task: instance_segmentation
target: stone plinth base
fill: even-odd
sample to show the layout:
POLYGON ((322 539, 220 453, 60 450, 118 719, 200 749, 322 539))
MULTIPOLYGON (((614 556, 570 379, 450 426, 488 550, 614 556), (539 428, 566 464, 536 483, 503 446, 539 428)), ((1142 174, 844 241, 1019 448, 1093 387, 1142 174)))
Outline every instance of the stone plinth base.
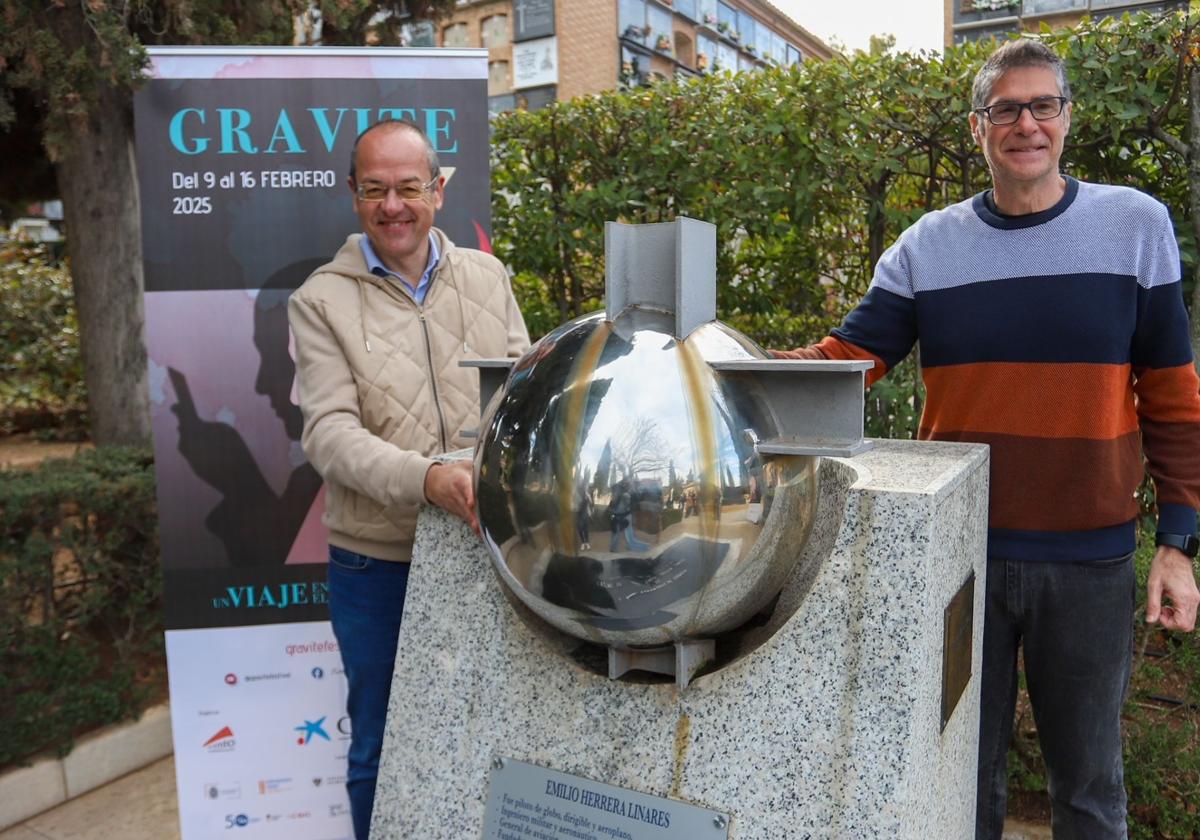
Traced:
POLYGON ((565 656, 579 645, 522 617, 501 591, 484 548, 465 526, 440 511, 426 510, 419 521, 377 792, 373 838, 477 838, 481 832, 492 757, 506 756, 645 793, 687 801, 733 815, 729 838, 961 838, 973 836, 987 510, 987 449, 978 445, 881 441, 861 457, 823 462, 821 511, 810 542, 767 624, 748 635, 747 653, 681 692, 673 685, 611 681, 565 656), (975 575, 969 682, 942 729, 943 611, 973 570, 975 575))

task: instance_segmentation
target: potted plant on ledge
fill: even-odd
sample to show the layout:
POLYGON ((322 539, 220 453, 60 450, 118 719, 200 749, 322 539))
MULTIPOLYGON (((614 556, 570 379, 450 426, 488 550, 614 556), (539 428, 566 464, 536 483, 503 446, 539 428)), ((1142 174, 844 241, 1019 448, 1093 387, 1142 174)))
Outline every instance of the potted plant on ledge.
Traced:
POLYGON ((630 90, 644 85, 645 81, 644 77, 640 72, 635 62, 623 61, 621 67, 621 71, 619 75, 619 87, 624 90, 630 90))

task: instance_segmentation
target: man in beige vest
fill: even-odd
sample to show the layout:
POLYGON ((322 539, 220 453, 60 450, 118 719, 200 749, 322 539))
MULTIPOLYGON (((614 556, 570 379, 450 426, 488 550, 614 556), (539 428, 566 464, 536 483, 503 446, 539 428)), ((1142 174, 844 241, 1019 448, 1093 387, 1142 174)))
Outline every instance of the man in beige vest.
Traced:
POLYGON ((330 550, 329 580, 330 612, 349 684, 347 703, 352 732, 346 779, 356 839, 367 838, 418 507, 425 502, 442 507, 477 529, 470 465, 443 465, 430 457, 470 445, 463 433, 479 426, 477 371, 458 367, 463 358, 519 356, 530 342, 503 265, 488 253, 457 247, 432 224, 445 196, 436 151, 420 128, 405 121, 385 121, 368 128, 355 141, 348 182, 364 233, 351 235, 331 261, 313 273, 289 301, 289 321, 294 335, 305 454, 326 482, 330 550))

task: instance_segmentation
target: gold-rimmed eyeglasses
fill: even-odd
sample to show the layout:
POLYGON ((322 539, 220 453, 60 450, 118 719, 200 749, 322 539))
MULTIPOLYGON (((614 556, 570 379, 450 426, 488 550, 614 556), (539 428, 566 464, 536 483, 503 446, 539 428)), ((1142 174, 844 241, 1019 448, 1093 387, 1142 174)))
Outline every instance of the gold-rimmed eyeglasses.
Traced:
POLYGON ((427 195, 432 193, 439 179, 437 175, 428 182, 409 181, 394 185, 389 185, 377 182, 369 182, 359 183, 356 187, 355 193, 360 201, 371 202, 379 202, 384 201, 390 191, 394 191, 397 196, 403 200, 412 201, 420 199, 427 195))

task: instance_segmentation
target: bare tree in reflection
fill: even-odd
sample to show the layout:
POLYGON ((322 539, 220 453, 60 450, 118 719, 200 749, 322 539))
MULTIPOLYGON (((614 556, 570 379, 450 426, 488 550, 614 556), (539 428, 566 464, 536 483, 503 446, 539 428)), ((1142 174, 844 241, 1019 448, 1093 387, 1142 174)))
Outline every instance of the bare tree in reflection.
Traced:
POLYGON ((662 504, 662 482, 670 462, 670 448, 658 422, 646 416, 635 416, 612 440, 612 462, 621 479, 614 485, 609 505, 610 551, 616 551, 622 534, 630 551, 646 551, 650 546, 635 535, 634 526, 657 533, 662 504))
POLYGON ((630 423, 623 427, 613 442, 613 457, 627 478, 634 479, 660 475, 669 462, 669 447, 662 433, 658 422, 648 417, 634 417, 630 423))

